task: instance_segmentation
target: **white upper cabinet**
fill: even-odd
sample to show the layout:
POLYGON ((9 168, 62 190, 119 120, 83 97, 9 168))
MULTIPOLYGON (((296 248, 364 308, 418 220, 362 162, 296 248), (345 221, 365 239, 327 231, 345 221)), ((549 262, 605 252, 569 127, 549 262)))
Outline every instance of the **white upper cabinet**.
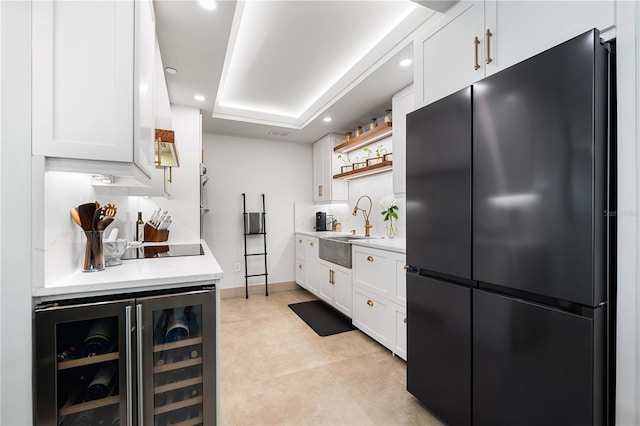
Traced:
POLYGON ((333 179, 333 175, 340 173, 340 165, 337 158, 337 154, 334 153, 333 148, 342 142, 342 136, 335 134, 328 134, 313 144, 313 202, 348 201, 348 185, 347 181, 333 179))
POLYGON ((603 31, 615 26, 615 0, 599 1, 487 1, 485 7, 485 26, 495 34, 495 44, 491 46, 492 52, 492 62, 486 66, 488 75, 508 67, 594 28, 603 31))
POLYGON ((413 86, 411 85, 397 93, 392 97, 393 131, 393 194, 401 194, 406 193, 406 115, 414 110, 414 99, 413 86))
POLYGON ((155 54, 155 28, 151 1, 37 1, 32 3, 32 94, 33 98, 32 143, 32 154, 55 159, 89 160, 84 163, 61 161, 73 171, 86 171, 94 169, 98 172, 126 173, 134 165, 148 176, 153 165, 153 132, 154 126, 153 81, 155 54))
POLYGON ((474 41, 482 37, 484 25, 484 3, 480 1, 460 2, 439 20, 439 27, 435 32, 431 31, 424 36, 419 38, 414 45, 415 64, 414 69, 414 81, 416 97, 416 106, 422 106, 456 91, 484 77, 484 63, 480 55, 482 46, 474 41))
POLYGON ((596 1, 488 1, 462 1, 452 8, 434 25, 418 36, 414 45, 415 65, 414 69, 415 107, 421 107, 463 88, 485 77, 519 62, 593 28, 603 31, 615 26, 615 9, 614 0, 596 1))

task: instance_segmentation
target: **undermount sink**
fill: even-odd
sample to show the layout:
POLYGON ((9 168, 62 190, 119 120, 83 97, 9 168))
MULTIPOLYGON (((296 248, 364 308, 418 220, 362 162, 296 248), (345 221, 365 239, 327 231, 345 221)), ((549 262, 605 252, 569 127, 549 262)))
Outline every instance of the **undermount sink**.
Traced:
POLYGON ((349 235, 351 236, 346 236, 324 237, 319 238, 319 255, 320 259, 351 269, 352 265, 351 245, 350 240, 367 238, 369 237, 349 235))

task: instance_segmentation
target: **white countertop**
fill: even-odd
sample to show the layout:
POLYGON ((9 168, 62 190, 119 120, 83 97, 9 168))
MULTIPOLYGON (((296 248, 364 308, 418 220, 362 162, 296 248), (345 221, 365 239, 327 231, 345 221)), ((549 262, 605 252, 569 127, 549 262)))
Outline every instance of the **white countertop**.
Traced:
MULTIPOLYGON (((223 272, 214 256, 204 241, 200 240, 205 255, 123 260, 121 265, 106 267, 103 271, 91 272, 78 271, 64 278, 53 283, 48 283, 45 287, 33 289, 32 296, 44 300, 48 300, 64 298, 72 298, 119 293, 185 287, 206 284, 212 284, 223 277, 223 272)), ((175 243, 171 241, 170 245, 185 244, 193 244, 194 242, 175 243)))
MULTIPOLYGON (((360 236, 349 241, 351 244, 391 251, 406 254, 406 239, 396 238, 390 239, 386 237, 373 235, 375 236, 363 238, 360 236)), ((323 231, 297 231, 294 233, 317 238, 339 236, 349 236, 352 234, 347 232, 323 231)))

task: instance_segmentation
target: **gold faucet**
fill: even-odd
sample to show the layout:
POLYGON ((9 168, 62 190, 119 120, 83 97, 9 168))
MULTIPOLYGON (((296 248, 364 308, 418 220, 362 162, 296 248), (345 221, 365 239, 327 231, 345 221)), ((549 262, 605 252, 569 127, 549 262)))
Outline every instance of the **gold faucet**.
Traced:
POLYGON ((366 195, 362 195, 357 201, 352 214, 353 216, 357 216, 357 214, 358 210, 362 211, 365 218, 365 236, 368 237, 370 236, 370 228, 373 228, 372 227, 369 222, 369 216, 371 212, 372 206, 372 201, 370 197, 366 195), (362 198, 367 198, 369 201, 370 205, 368 211, 364 210, 365 209, 358 208, 359 203, 362 198))

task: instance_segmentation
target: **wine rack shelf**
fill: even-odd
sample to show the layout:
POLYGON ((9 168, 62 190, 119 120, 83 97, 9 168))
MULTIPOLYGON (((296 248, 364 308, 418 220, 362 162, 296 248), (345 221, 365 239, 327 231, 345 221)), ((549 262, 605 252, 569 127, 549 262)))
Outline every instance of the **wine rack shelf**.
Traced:
POLYGON ((183 347, 190 346, 202 343, 202 337, 194 337, 196 338, 185 339, 174 342, 160 344, 154 345, 153 350, 154 352, 158 352, 176 349, 183 347))
POLYGON ((58 370, 62 370, 96 364, 119 359, 119 352, 113 352, 106 354, 64 361, 58 363, 58 370))
POLYGON ((202 376, 197 377, 180 381, 154 387, 154 394, 158 394, 175 390, 181 388, 187 387, 203 383, 203 379, 202 376))
POLYGON ((200 404, 204 401, 202 396, 197 397, 191 398, 176 402, 168 404, 155 408, 154 415, 158 415, 167 413, 173 411, 188 407, 200 404))
POLYGON ((204 417, 200 416, 198 417, 189 419, 182 422, 176 423, 171 426, 192 426, 199 425, 203 423, 203 418, 204 417))
POLYGON ((153 369, 153 373, 156 374, 174 370, 184 368, 190 367, 196 365, 202 364, 202 357, 199 357, 186 360, 170 363, 159 366, 155 366, 153 369))
POLYGON ((59 410, 59 415, 64 416, 81 412, 89 410, 92 410, 114 404, 119 404, 120 400, 120 395, 113 395, 113 396, 77 404, 73 404, 69 402, 59 410))

